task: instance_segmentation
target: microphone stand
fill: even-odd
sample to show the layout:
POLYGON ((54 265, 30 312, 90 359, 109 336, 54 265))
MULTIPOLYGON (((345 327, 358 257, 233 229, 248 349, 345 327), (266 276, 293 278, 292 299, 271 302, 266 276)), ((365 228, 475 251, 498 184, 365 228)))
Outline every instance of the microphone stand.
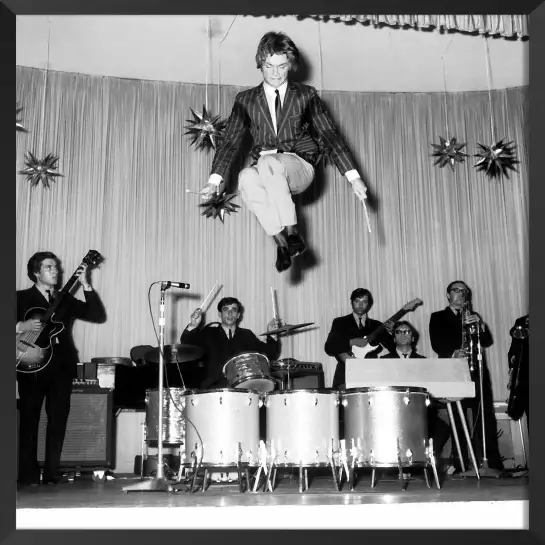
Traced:
MULTIPOLYGON (((479 386, 480 402, 481 422, 482 444, 482 460, 479 469, 479 476, 497 478, 501 477, 504 473, 503 471, 490 468, 488 464, 486 442, 486 433, 484 400, 483 389, 483 363, 482 348, 480 340, 480 324, 476 328, 476 335, 477 357, 479 373, 479 386)), ((472 469, 460 474, 460 476, 469 477, 477 477, 476 470, 472 469)))
POLYGON ((164 476, 163 445, 163 381, 164 347, 165 312, 165 292, 170 286, 168 282, 161 282, 159 317, 159 358, 158 381, 158 441, 157 468, 155 477, 122 488, 123 492, 127 493, 131 491, 155 491, 172 492, 172 487, 167 482, 164 476))

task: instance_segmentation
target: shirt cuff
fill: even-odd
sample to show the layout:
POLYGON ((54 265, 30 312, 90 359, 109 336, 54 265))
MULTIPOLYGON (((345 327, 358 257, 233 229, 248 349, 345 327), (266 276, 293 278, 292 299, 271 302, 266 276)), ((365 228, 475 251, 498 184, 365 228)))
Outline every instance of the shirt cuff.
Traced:
POLYGON ((20 328, 20 326, 22 322, 17 322, 16 327, 16 335, 22 332, 20 328))
POLYGON ((208 183, 214 185, 219 186, 223 180, 222 176, 218 174, 214 173, 212 174, 211 174, 209 178, 208 183))
POLYGON ((351 184, 355 179, 360 178, 360 176, 357 170, 353 169, 354 170, 350 170, 345 173, 345 176, 351 184))
POLYGON ((83 290, 84 288, 84 291, 88 292, 92 292, 93 290, 94 289, 90 286, 86 288, 84 286, 83 290))

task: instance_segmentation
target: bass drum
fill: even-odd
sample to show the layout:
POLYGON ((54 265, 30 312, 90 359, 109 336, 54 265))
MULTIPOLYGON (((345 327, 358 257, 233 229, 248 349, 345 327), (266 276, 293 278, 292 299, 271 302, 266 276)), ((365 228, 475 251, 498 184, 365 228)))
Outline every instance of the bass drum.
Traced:
POLYGON ((429 404, 429 397, 426 388, 404 387, 375 387, 373 388, 355 388, 346 390, 342 395, 342 404, 344 408, 344 427, 347 453, 356 467, 392 467, 418 465, 426 465, 428 461, 428 431, 427 408, 429 404))

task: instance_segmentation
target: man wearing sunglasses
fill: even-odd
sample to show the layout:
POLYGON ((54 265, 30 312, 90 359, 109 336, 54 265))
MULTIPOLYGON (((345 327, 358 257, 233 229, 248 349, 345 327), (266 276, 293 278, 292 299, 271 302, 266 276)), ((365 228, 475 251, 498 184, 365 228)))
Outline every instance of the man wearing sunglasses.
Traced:
POLYGON ((395 322, 393 329, 394 334, 395 350, 390 352, 383 356, 380 357, 384 358, 426 358, 416 352, 416 346, 418 339, 418 334, 412 325, 406 320, 395 322))

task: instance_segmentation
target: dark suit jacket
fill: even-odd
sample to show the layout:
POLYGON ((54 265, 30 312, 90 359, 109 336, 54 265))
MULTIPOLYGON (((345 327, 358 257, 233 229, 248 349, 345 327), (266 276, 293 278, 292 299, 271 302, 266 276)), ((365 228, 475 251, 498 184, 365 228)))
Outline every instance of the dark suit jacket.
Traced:
MULTIPOLYGON (((77 374, 77 363, 79 359, 78 351, 74 343, 72 333, 73 325, 76 319, 92 322, 101 323, 106 320, 106 313, 103 305, 97 293, 93 291, 84 291, 85 303, 69 294, 65 295, 53 317, 55 321, 61 321, 65 329, 56 337, 59 342, 53 344, 53 356, 48 368, 58 364, 62 370, 72 373, 75 378, 77 374)), ((34 307, 42 308, 45 312, 50 305, 37 287, 33 286, 29 289, 17 291, 16 295, 17 307, 17 322, 24 321, 26 312, 34 307)))
MULTIPOLYGON (((377 329, 381 324, 381 322, 373 319, 367 318, 364 327, 360 330, 352 314, 333 319, 332 326, 324 347, 326 353, 330 356, 336 357, 341 353, 351 352, 350 339, 367 336, 377 329)), ((389 350, 395 350, 395 344, 390 334, 384 329, 372 345, 376 347, 380 343, 389 350)))
MULTIPOLYGON (((430 317, 429 328, 430 339, 432 348, 440 358, 450 358, 455 350, 461 348, 462 342, 462 320, 447 306, 445 309, 432 313, 430 317)), ((481 346, 486 347, 492 345, 492 337, 487 326, 483 322, 484 330, 480 334, 480 338, 481 346)))
POLYGON ((209 325, 189 331, 185 329, 181 336, 180 343, 194 344, 203 348, 205 352, 206 366, 206 377, 200 387, 204 389, 227 387, 228 383, 222 372, 224 364, 231 358, 240 353, 249 351, 264 354, 272 361, 279 356, 279 343, 268 335, 266 343, 258 339, 253 332, 248 329, 237 327, 233 337, 230 341, 221 325, 209 325))
POLYGON ((263 84, 241 92, 236 96, 235 103, 225 128, 225 135, 217 149, 213 161, 211 173, 219 174, 225 179, 238 153, 245 133, 249 132, 253 140, 251 155, 256 162, 259 157, 259 152, 266 149, 274 149, 295 153, 315 167, 319 157, 320 147, 330 150, 330 156, 343 176, 347 171, 357 168, 348 149, 338 133, 335 125, 314 87, 289 81, 278 126, 278 135, 275 132, 264 89, 263 84))
MULTIPOLYGON (((409 356, 409 359, 426 359, 426 357, 421 355, 416 352, 416 349, 413 349, 409 356)), ((383 358, 397 358, 402 359, 399 355, 396 350, 390 352, 385 355, 381 356, 381 360, 383 358)))

